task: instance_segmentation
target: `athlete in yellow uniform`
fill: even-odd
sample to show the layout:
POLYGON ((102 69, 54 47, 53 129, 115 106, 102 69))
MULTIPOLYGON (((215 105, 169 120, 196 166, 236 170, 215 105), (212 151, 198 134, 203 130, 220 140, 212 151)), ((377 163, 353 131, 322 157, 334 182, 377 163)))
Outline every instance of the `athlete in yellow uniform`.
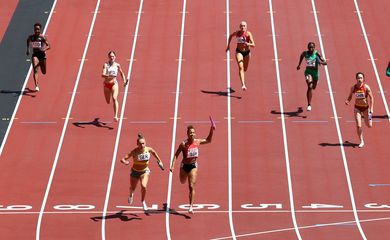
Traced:
POLYGON ((144 211, 149 210, 145 202, 146 190, 150 172, 149 167, 149 161, 152 154, 155 157, 160 168, 164 170, 163 165, 156 151, 152 148, 146 146, 146 142, 144 137, 139 133, 137 141, 137 147, 135 148, 129 153, 120 160, 123 164, 127 165, 131 162, 128 160, 131 156, 133 159, 133 163, 130 176, 130 191, 128 201, 131 205, 133 200, 134 192, 139 181, 141 181, 141 200, 144 211))

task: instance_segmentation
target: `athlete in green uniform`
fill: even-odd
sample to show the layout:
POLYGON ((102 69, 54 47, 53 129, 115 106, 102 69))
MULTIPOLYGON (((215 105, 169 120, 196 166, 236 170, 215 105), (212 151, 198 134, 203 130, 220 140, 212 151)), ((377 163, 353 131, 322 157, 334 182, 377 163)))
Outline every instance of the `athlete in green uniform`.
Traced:
POLYGON ((308 87, 307 92, 307 99, 308 105, 306 110, 311 111, 311 107, 312 91, 316 88, 318 80, 319 80, 319 74, 318 65, 321 64, 326 65, 327 63, 322 57, 315 49, 315 43, 309 41, 308 46, 308 51, 303 51, 301 55, 300 56, 299 63, 297 67, 297 70, 299 70, 303 59, 305 58, 306 64, 306 68, 304 73, 306 81, 308 87))
POLYGON ((390 76, 390 63, 389 61, 388 66, 386 70, 386 74, 389 78, 390 76))

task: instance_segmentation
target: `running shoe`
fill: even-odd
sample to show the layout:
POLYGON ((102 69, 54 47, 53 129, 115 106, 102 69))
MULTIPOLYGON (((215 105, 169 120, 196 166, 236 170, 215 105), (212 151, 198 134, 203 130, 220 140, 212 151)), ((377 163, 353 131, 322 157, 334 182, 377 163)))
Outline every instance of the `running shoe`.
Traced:
POLYGON ((247 88, 244 84, 242 87, 243 92, 244 91, 248 90, 247 89, 247 88))
POLYGON ((36 92, 39 92, 40 90, 38 86, 36 86, 35 89, 36 92))
POLYGON ((194 212, 193 208, 194 207, 190 206, 188 212, 191 214, 195 213, 194 212))
POLYGON ((358 146, 359 148, 363 148, 364 146, 364 142, 362 141, 358 146))
POLYGON ((146 211, 148 210, 148 208, 146 204, 145 201, 142 202, 143 210, 146 211))
POLYGON ((311 105, 308 105, 307 107, 307 111, 311 111, 312 109, 311 105))

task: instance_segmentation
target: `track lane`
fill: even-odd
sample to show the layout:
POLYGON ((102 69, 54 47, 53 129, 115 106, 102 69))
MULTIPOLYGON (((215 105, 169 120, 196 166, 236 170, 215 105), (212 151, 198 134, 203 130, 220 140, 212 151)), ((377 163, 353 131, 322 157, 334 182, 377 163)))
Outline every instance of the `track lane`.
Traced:
POLYGON ((166 238, 165 225, 165 212, 164 208, 169 170, 170 138, 172 134, 172 128, 176 83, 178 47, 180 45, 181 9, 182 1, 150 1, 146 0, 143 4, 142 15, 140 20, 139 33, 135 54, 135 60, 131 76, 130 92, 127 100, 118 151, 109 198, 108 210, 116 213, 109 216, 106 222, 105 239, 117 239, 121 235, 142 236, 146 239, 161 239, 166 238), (127 200, 129 190, 129 175, 131 166, 125 166, 118 161, 136 146, 136 139, 139 132, 145 136, 148 145, 156 150, 164 163, 165 171, 159 169, 153 157, 150 162, 151 173, 146 198, 146 202, 151 210, 146 214, 142 211, 140 186, 138 183, 132 206, 128 205, 127 200))
POLYGON ((244 212, 234 212, 233 217, 237 236, 248 234, 254 234, 245 237, 251 239, 296 239, 289 207, 289 200, 286 167, 283 146, 282 126, 280 121, 278 91, 275 69, 275 58, 273 50, 272 33, 268 1, 230 1, 231 8, 230 27, 231 32, 237 30, 240 22, 244 20, 248 22, 248 30, 252 32, 256 45, 252 50, 252 54, 248 70, 246 74, 246 83, 248 90, 242 93, 239 81, 237 65, 235 59, 235 42, 233 37, 231 51, 231 84, 243 99, 237 100, 232 100, 232 135, 233 195, 233 202, 234 210, 244 212))
MULTIPOLYGON (((355 130, 355 125, 352 113, 352 107, 345 108, 341 105, 347 94, 348 89, 355 82, 354 78, 357 71, 363 71, 366 76, 366 80, 373 92, 375 100, 374 113, 378 117, 374 119, 374 128, 368 129, 365 125, 363 131, 366 144, 363 149, 356 149, 350 148, 346 149, 346 153, 350 162, 350 169, 354 187, 358 209, 361 210, 360 217, 363 229, 368 239, 377 238, 386 238, 390 233, 385 226, 388 224, 388 220, 380 218, 389 218, 389 213, 380 211, 387 208, 379 206, 389 204, 387 201, 389 195, 386 187, 371 185, 369 184, 385 183, 390 182, 388 174, 387 159, 388 152, 386 143, 386 137, 389 133, 388 120, 380 115, 386 115, 384 104, 380 94, 379 89, 362 31, 353 1, 346 1, 342 7, 345 11, 336 11, 327 4, 320 4, 321 11, 332 16, 328 19, 337 18, 341 22, 343 18, 354 19, 347 25, 341 24, 340 28, 348 29, 348 31, 342 31, 338 28, 329 26, 335 26, 332 22, 323 26, 328 28, 331 35, 329 37, 339 39, 333 49, 328 49, 335 55, 347 47, 353 47, 353 59, 346 61, 336 62, 344 66, 337 71, 340 78, 348 80, 340 82, 337 86, 336 92, 346 92, 340 96, 337 96, 340 103, 340 116, 344 119, 342 127, 346 140, 353 142, 358 142, 355 130), (366 161, 369 159, 375 159, 375 164, 371 161, 366 161), (371 210, 369 213, 365 210, 371 210)), ((370 34, 369 39, 371 47, 375 47, 374 57, 377 58, 377 53, 383 59, 380 61, 375 61, 377 66, 383 69, 380 73, 384 89, 388 89, 389 85, 387 80, 384 76, 385 69, 387 65, 384 60, 386 49, 379 51, 383 43, 386 39, 386 34, 382 34, 378 35, 380 27, 375 25, 370 21, 375 21, 373 7, 365 5, 361 8, 364 23, 371 22, 370 26, 366 25, 366 31, 370 34), (371 17, 365 15, 369 13, 371 17)), ((376 10, 387 5, 380 6, 376 5, 376 10)))
MULTIPOLYGON (((61 130, 62 117, 64 117, 69 101, 69 93, 63 89, 71 89, 75 83, 68 79, 74 79, 77 73, 78 64, 77 59, 83 46, 83 37, 89 26, 83 23, 77 22, 77 17, 90 12, 90 3, 79 4, 76 9, 70 0, 65 3, 60 3, 50 23, 47 33, 53 48, 48 53, 48 74, 41 78, 42 91, 38 94, 27 94, 22 99, 13 125, 1 156, 0 163, 2 169, 8 169, 1 176, 2 202, 6 206, 20 204, 32 206, 31 211, 39 211, 53 158, 61 130), (69 43, 72 47, 64 57, 71 60, 66 69, 62 66, 64 55, 58 46, 63 46, 69 43), (72 40, 59 37, 59 33, 73 36, 72 40), (67 26, 60 27, 65 19, 69 22, 67 26), (74 18, 69 19, 69 11, 74 18), (46 137, 40 137, 43 131, 46 137), (78 28, 73 27, 78 23, 78 28)), ((37 214, 23 214, 11 216, 5 215, 1 216, 2 236, 11 236, 15 238, 34 238, 37 214), (20 231, 20 224, 24 225, 24 231, 20 231)), ((32 76, 28 81, 32 84, 32 76)))
POLYGON ((191 219, 178 215, 170 214, 170 232, 173 239, 189 238, 194 239, 207 239, 222 236, 231 235, 228 216, 228 197, 227 144, 226 100, 226 64, 225 60, 226 56, 225 50, 225 28, 221 27, 226 25, 225 4, 210 1, 187 1, 186 15, 184 31, 183 60, 182 64, 178 116, 175 150, 182 140, 186 139, 186 127, 191 124, 196 128, 197 137, 202 138, 207 137, 210 127, 208 117, 211 113, 218 125, 211 144, 202 146, 200 152, 198 177, 196 185, 196 191, 195 204, 199 204, 193 215, 186 212, 188 208, 180 209, 180 205, 188 205, 188 184, 180 184, 179 176, 181 157, 177 160, 174 173, 172 177, 172 187, 171 208, 177 211, 181 211, 191 219))
MULTIPOLYGON (((46 206, 46 212, 54 206, 63 205, 84 205, 86 210, 91 211, 102 211, 104 202, 105 191, 115 142, 117 125, 113 123, 113 115, 112 104, 108 105, 105 103, 102 86, 101 70, 103 64, 107 59, 107 51, 114 50, 117 54, 117 61, 121 64, 123 69, 127 73, 127 60, 130 55, 133 29, 135 25, 137 5, 126 1, 117 2, 113 4, 109 1, 101 1, 99 7, 84 65, 81 74, 76 96, 71 111, 70 120, 67 127, 63 143, 59 150, 58 162, 50 188, 46 206)), ((44 214, 42 218, 41 234, 42 238, 79 238, 81 233, 83 238, 100 238, 100 224, 91 218, 96 217, 96 213, 91 212, 86 214, 64 214, 60 217, 50 214, 44 214)), ((118 77, 120 92, 123 88, 122 79, 118 77)), ((121 106, 123 93, 119 95, 119 101, 121 106)), ((77 209, 70 209, 63 212, 72 211, 77 209)), ((82 21, 91 22, 88 18, 82 21)), ((94 1, 95 7, 98 2, 94 1)), ((93 14, 94 9, 89 13, 93 14)), ((79 209, 80 213, 84 211, 79 209)))
POLYGON ((0 7, 1 5, 0 12, 0 43, 7 29, 9 23, 12 17, 13 13, 14 12, 19 1, 17 0, 8 1, 4 0, 0 0, 0 7))
MULTIPOLYGON (((352 208, 341 152, 338 143, 337 131, 333 115, 333 110, 330 101, 324 68, 320 68, 320 81, 314 93, 311 112, 306 112, 306 86, 303 75, 304 64, 299 72, 295 70, 301 51, 306 49, 309 41, 316 42, 317 50, 321 50, 314 20, 313 11, 310 1, 293 2, 301 7, 297 8, 282 1, 274 1, 276 28, 280 33, 279 46, 279 55, 283 62, 280 66, 282 77, 283 90, 287 92, 284 96, 285 109, 292 112, 302 106, 304 112, 291 115, 286 122, 288 142, 291 165, 292 178, 297 214, 298 227, 312 226, 316 227, 300 229, 302 238, 328 239, 337 236, 346 236, 346 239, 357 239, 361 238, 358 228, 333 225, 326 225, 326 223, 335 222, 353 221, 355 216, 350 212, 331 212, 341 206, 343 210, 352 208), (329 211, 329 214, 317 213, 315 206, 310 204, 324 204, 337 205, 321 208, 329 211)), ((337 65, 331 62, 330 68, 337 65)))

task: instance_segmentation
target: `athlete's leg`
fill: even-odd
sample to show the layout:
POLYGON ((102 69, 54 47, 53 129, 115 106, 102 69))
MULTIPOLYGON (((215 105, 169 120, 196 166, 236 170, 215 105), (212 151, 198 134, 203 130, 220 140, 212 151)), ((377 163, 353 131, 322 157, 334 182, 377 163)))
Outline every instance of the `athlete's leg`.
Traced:
POLYGON ((181 166, 180 170, 180 174, 179 176, 181 184, 184 184, 186 182, 188 175, 186 171, 184 171, 184 170, 181 166))
POLYGON ((39 60, 39 63, 42 74, 46 74, 46 59, 43 59, 39 60))
POLYGON ((245 73, 248 69, 250 60, 250 54, 249 54, 245 56, 243 60, 244 60, 244 71, 245 73))
MULTIPOLYGON (((189 195, 190 210, 191 210, 194 202, 195 196, 195 186, 197 178, 197 168, 193 168, 188 175, 188 179, 189 195)), ((189 211, 191 212, 193 211, 189 211)))
POLYGON ((39 63, 39 59, 35 56, 33 57, 32 58, 33 74, 34 83, 36 87, 36 90, 39 90, 39 88, 37 89, 39 81, 38 83, 38 69, 40 65, 39 63))
POLYGON ((134 177, 130 177, 130 182, 129 193, 129 197, 128 201, 130 205, 131 204, 133 200, 133 198, 134 192, 138 183, 139 179, 134 177))
POLYGON ((307 85, 307 94, 306 92, 308 106, 311 106, 312 95, 313 85, 314 84, 313 81, 312 76, 309 74, 305 76, 307 85))
POLYGON ((369 113, 369 109, 368 109, 363 113, 364 115, 364 120, 367 127, 372 128, 372 119, 370 119, 369 113))
POLYGON ((105 98, 107 104, 110 104, 111 98, 111 90, 103 85, 104 94, 105 98))
POLYGON ((115 83, 115 84, 112 88, 111 93, 112 91, 112 96, 114 112, 114 121, 118 121, 118 115, 119 103, 117 97, 118 99, 119 88, 117 83, 115 83))
POLYGON ((357 129, 356 127, 357 134, 359 138, 360 142, 359 147, 363 147, 364 145, 363 135, 362 124, 362 116, 361 112, 355 109, 355 117, 356 125, 357 129))
POLYGON ((143 173, 145 174, 141 175, 140 179, 141 183, 141 201, 144 202, 145 200, 146 193, 147 189, 147 186, 149 178, 149 173, 143 173))
POLYGON ((244 61, 243 55, 241 53, 237 52, 236 53, 236 60, 238 65, 239 71, 239 75, 242 86, 242 89, 245 90, 246 90, 245 79, 244 61))

